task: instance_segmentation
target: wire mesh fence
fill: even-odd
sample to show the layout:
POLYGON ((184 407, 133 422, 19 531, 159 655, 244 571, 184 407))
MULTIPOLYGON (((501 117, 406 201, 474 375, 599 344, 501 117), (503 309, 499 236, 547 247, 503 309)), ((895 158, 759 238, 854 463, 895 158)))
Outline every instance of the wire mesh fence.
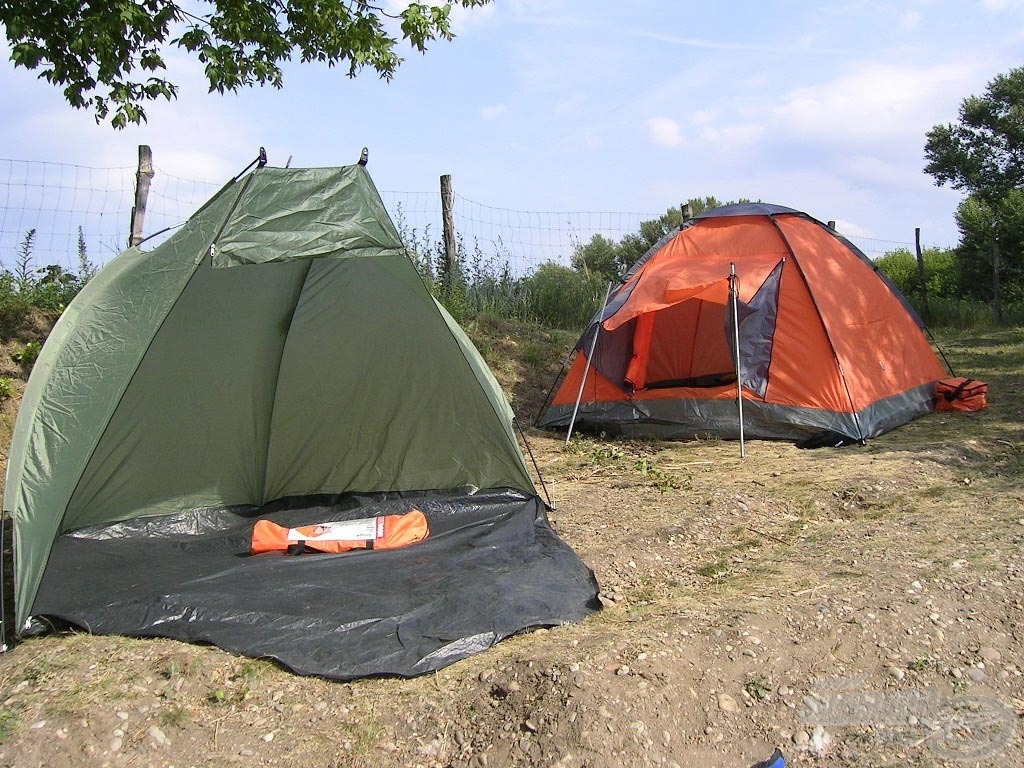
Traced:
MULTIPOLYGON (((0 269, 11 270, 18 263, 19 251, 29 231, 34 232, 31 244, 32 265, 39 269, 53 264, 72 272, 80 262, 82 246, 91 263, 102 266, 128 246, 136 181, 135 167, 98 168, 55 162, 0 159, 0 269)), ((614 241, 639 230, 641 222, 659 218, 660 212, 530 211, 495 207, 455 194, 453 209, 455 227, 464 248, 480 253, 487 260, 508 265, 512 274, 526 274, 547 261, 568 265, 575 247, 599 234, 614 241)), ((146 209, 143 247, 151 247, 165 239, 222 186, 220 182, 184 179, 165 172, 156 165, 146 209)), ((381 191, 384 203, 406 241, 425 249, 435 249, 442 240, 442 212, 439 192, 381 191)), ((898 249, 914 250, 911 242, 852 237, 848 238, 873 259, 898 249)))

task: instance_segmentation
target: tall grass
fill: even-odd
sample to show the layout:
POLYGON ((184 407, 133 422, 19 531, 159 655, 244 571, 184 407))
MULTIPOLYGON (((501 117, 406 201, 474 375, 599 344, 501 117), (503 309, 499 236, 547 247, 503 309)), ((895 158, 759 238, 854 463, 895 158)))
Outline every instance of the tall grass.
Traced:
POLYGON ((446 266, 443 241, 435 237, 428 225, 422 230, 406 227, 400 207, 396 216, 396 225, 412 260, 430 291, 461 324, 478 316, 491 316, 578 332, 583 329, 596 312, 604 294, 605 284, 602 278, 549 261, 525 274, 515 274, 511 268, 511 255, 499 240, 496 255, 485 255, 477 239, 468 244, 462 237, 457 238, 455 257, 449 270, 446 266))
POLYGON ((0 271, 0 339, 7 340, 16 335, 24 326, 30 314, 35 311, 55 315, 60 314, 97 271, 96 267, 89 261, 83 233, 79 227, 78 244, 79 270, 71 273, 57 264, 38 268, 34 264, 33 252, 36 230, 28 230, 18 248, 14 262, 14 269, 0 271))
MULTIPOLYGON (((990 304, 977 300, 928 297, 928 314, 921 316, 931 328, 945 328, 969 330, 980 330, 993 329, 1003 326, 1009 327, 1024 326, 1024 305, 1016 304, 1003 306, 1001 323, 997 321, 994 309, 990 304)), ((916 299, 909 299, 915 308, 921 314, 919 303, 916 299)))

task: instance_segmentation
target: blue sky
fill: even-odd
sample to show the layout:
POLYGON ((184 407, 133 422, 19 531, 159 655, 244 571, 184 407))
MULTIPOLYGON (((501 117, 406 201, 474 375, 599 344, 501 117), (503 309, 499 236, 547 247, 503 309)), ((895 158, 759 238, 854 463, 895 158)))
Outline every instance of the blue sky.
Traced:
POLYGON ((317 166, 353 163, 364 145, 370 148, 370 171, 381 190, 434 192, 441 174, 451 174, 457 195, 491 206, 528 211, 631 211, 656 214, 693 196, 758 199, 804 210, 851 236, 909 242, 918 226, 925 244, 956 245, 953 213, 962 195, 936 186, 922 171, 925 134, 936 123, 954 121, 962 98, 981 93, 992 78, 1024 63, 1024 0, 922 0, 907 2, 753 2, 709 3, 601 0, 497 0, 487 7, 457 14, 455 42, 434 44, 424 56, 411 51, 390 84, 368 72, 355 79, 318 65, 289 64, 281 91, 259 88, 224 96, 207 94, 199 64, 173 54, 170 76, 181 88, 176 102, 150 106, 148 125, 118 132, 67 106, 56 89, 8 63, 0 67, 0 157, 103 167, 133 166, 138 143, 151 145, 158 171, 185 179, 221 182, 239 172, 264 145, 273 165, 317 166))

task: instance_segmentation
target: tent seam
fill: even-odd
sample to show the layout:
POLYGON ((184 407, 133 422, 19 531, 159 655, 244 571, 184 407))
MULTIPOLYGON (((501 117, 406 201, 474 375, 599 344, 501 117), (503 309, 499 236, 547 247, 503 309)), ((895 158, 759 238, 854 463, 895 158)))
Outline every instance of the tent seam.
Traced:
POLYGON ((277 372, 274 378, 274 385, 267 423, 267 436, 262 475, 260 486, 258 506, 262 507, 266 503, 267 487, 269 472, 270 449, 272 440, 272 430, 274 414, 276 410, 277 395, 280 384, 285 351, 294 321, 295 315, 302 298, 314 259, 307 259, 306 268, 302 278, 302 281, 289 314, 287 326, 285 330, 278 358, 277 372))
MULTIPOLYGON (((209 246, 207 246, 206 253, 194 263, 191 274, 179 293, 168 309, 160 323, 156 328, 138 359, 138 363, 118 397, 110 414, 110 418, 116 413, 133 382, 138 374, 139 367, 146 358, 155 340, 159 335, 168 318, 173 312, 190 283, 194 280, 200 266, 208 255, 209 246)), ((110 427, 109 416, 105 425, 90 450, 84 465, 83 470, 69 496, 68 501, 61 515, 58 530, 58 534, 63 527, 71 501, 75 496, 83 480, 85 473, 94 456, 96 451, 110 427)), ((227 221, 235 210, 249 183, 251 176, 249 176, 218 230, 216 236, 210 240, 211 246, 223 231, 227 221)), ((224 191, 229 187, 225 184, 224 191)))
MULTIPOLYGON (((460 355, 478 389, 498 419, 499 423, 503 423, 505 417, 499 412, 483 387, 475 371, 466 356, 461 350, 461 345, 439 308, 439 303, 428 288, 424 279, 412 258, 403 240, 402 249, 422 287, 431 301, 432 309, 444 324, 448 335, 460 351, 460 355)), ((398 231, 390 214, 385 207, 375 184, 372 179, 368 179, 370 188, 376 196, 387 219, 394 230, 398 231)), ((509 442, 519 456, 524 475, 533 483, 526 461, 513 435, 509 442)), ((538 489, 534 486, 532 490, 535 496, 539 499, 538 489)), ((517 421, 514 411, 511 420, 517 421)), ((505 433, 507 439, 509 434, 505 433)))
POLYGON ((826 324, 813 289, 804 272, 788 239, 777 222, 775 214, 769 214, 769 219, 781 238, 789 253, 793 257, 793 261, 804 283, 823 329, 839 374, 850 408, 858 432, 857 439, 862 440, 867 439, 850 391, 843 366, 837 352, 828 327, 826 324))

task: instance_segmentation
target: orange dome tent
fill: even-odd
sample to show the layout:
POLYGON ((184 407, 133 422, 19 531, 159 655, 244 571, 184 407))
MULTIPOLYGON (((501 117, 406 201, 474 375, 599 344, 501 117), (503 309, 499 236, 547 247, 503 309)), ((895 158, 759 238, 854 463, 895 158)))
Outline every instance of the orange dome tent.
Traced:
POLYGON ((577 357, 538 423, 545 427, 567 427, 575 417, 577 424, 615 434, 673 439, 710 434, 732 439, 743 434, 749 437, 801 440, 827 434, 862 442, 932 410, 935 381, 947 376, 923 333, 921 321, 902 295, 854 245, 809 215, 777 205, 739 204, 713 209, 688 221, 680 230, 657 243, 629 272, 576 344, 577 357), (737 369, 742 383, 742 399, 737 403, 737 369), (731 284, 738 293, 734 308, 730 299, 731 284))

